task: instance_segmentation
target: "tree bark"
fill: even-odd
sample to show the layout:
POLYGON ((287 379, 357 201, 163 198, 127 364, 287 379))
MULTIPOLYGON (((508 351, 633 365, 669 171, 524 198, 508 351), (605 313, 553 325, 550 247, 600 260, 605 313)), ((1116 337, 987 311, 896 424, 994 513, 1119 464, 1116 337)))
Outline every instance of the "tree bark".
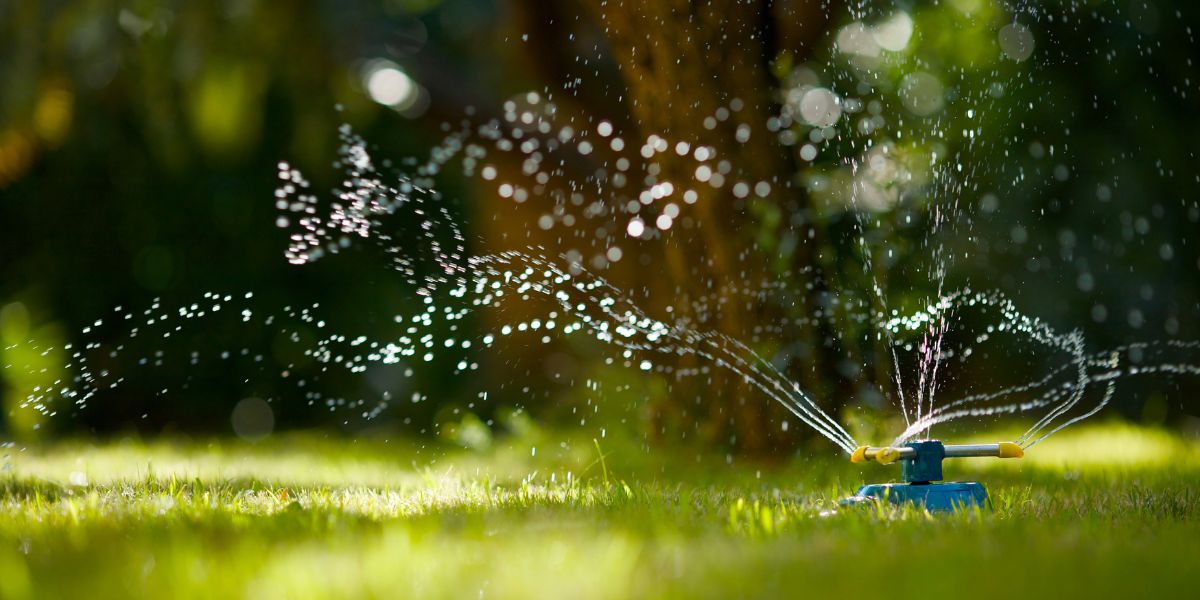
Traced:
MULTIPOLYGON (((643 286, 679 317, 750 344, 754 325, 787 321, 786 308, 734 295, 711 316, 696 314, 680 298, 712 297, 721 288, 759 283, 781 274, 771 272, 772 257, 755 250, 755 232, 765 226, 755 220, 752 202, 767 202, 787 216, 808 208, 808 199, 795 182, 798 170, 792 150, 781 145, 765 124, 777 110, 778 83, 771 72, 772 61, 783 51, 802 62, 827 26, 825 3, 815 0, 741 2, 734 0, 583 0, 589 15, 605 38, 624 87, 625 118, 639 136, 629 143, 640 144, 649 134, 717 149, 717 160, 732 164, 725 186, 718 188, 695 181, 696 161, 669 151, 654 157, 662 169, 657 178, 700 193, 698 201, 683 210, 694 225, 674 227, 661 249, 668 273, 645 268, 633 285, 643 286), (736 198, 730 189, 739 180, 753 187, 759 182, 769 182, 772 192, 762 199, 736 198), (710 129, 703 122, 719 109, 741 104, 739 109, 710 129), (738 127, 750 127, 750 139, 736 141, 738 127)), ((671 399, 656 406, 659 421, 699 419, 703 436, 753 454, 792 446, 808 431, 798 426, 783 434, 779 423, 790 415, 740 378, 722 369, 711 369, 711 379, 683 378, 673 384, 671 399)), ((827 348, 828 330, 808 322, 791 331, 797 338, 775 342, 800 344, 809 350, 802 364, 791 373, 814 398, 826 396, 838 378, 827 348)), ((531 32, 531 59, 541 62, 544 77, 569 67, 556 52, 548 21, 570 22, 561 4, 550 8, 531 0, 521 5, 518 21, 531 32)), ((793 270, 815 266, 821 233, 811 221, 799 225, 802 243, 792 259, 793 270)), ((811 313, 818 305, 821 286, 800 286, 805 311, 811 313)), ((797 226, 784 218, 773 235, 797 226)), ((695 367, 694 358, 683 358, 677 368, 695 367)))

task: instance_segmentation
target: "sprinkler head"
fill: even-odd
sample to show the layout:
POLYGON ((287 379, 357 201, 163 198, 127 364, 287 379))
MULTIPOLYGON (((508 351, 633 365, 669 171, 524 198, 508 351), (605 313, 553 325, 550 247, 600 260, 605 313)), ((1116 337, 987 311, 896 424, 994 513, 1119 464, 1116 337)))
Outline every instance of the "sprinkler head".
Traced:
POLYGON ((972 506, 988 506, 987 491, 979 482, 960 482, 938 483, 943 479, 942 462, 945 458, 976 457, 1021 458, 1025 454, 1020 446, 1009 441, 991 444, 946 445, 936 440, 912 441, 900 447, 875 447, 861 446, 852 453, 850 459, 854 463, 864 463, 873 460, 881 464, 901 463, 901 484, 865 484, 853 497, 842 500, 842 505, 872 504, 882 499, 896 505, 908 503, 919 506, 931 511, 949 511, 972 506))

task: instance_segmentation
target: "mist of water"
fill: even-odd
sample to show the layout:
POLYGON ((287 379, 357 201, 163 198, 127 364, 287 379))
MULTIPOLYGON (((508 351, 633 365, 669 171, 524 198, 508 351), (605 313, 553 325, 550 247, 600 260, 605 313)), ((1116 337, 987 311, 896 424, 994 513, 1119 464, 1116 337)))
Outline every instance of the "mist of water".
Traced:
MULTIPOLYGON (((280 162, 276 225, 288 232, 287 263, 301 267, 363 244, 373 247, 422 301, 420 310, 392 315, 401 335, 329 331, 317 305, 264 309, 252 292, 206 293, 196 302, 170 308, 158 299, 143 311, 120 308, 81 332, 81 344, 65 347, 71 376, 32 391, 24 405, 52 417, 64 402, 81 409, 127 380, 109 366, 123 359, 150 371, 170 360, 162 350, 134 350, 131 341, 151 339, 151 347, 199 330, 218 315, 233 315, 243 323, 278 330, 315 364, 360 375, 375 366, 406 365, 405 376, 412 377, 413 366, 449 360, 457 374, 475 371, 484 357, 506 339, 523 336, 544 345, 561 336, 587 336, 608 350, 607 362, 673 379, 710 378, 714 369, 726 370, 848 454, 860 443, 826 407, 855 408, 851 399, 814 399, 771 357, 759 356, 752 342, 712 330, 692 315, 713 313, 724 302, 773 296, 802 296, 790 281, 725 281, 705 297, 679 299, 653 315, 603 274, 626 258, 635 244, 665 240, 694 221, 691 209, 707 190, 719 190, 735 201, 775 198, 795 192, 788 178, 750 177, 713 145, 666 134, 629 135, 608 118, 563 117, 549 90, 520 94, 502 105, 498 119, 477 118, 473 110, 443 129, 446 137, 422 160, 403 160, 404 170, 375 160, 365 141, 344 125, 338 159, 341 183, 324 200, 297 167, 280 162), (569 231, 591 239, 591 252, 538 245, 473 255, 471 242, 435 180, 450 166, 504 203, 545 207, 530 229, 569 231), (500 315, 483 329, 462 324, 480 310, 500 315), (321 333, 307 342, 296 333, 302 325, 321 333), (513 302, 522 305, 521 318, 504 319, 513 302)), ((902 51, 914 34, 914 20, 903 10, 879 14, 862 4, 850 8, 854 21, 835 31, 838 69, 824 81, 809 67, 798 67, 786 78, 779 109, 767 123, 750 122, 746 104, 735 95, 701 120, 706 131, 731 131, 736 144, 766 133, 816 171, 821 155, 839 155, 850 176, 844 194, 856 226, 855 242, 869 286, 869 298, 861 301, 850 290, 832 289, 849 321, 861 323, 887 347, 896 410, 905 424, 892 444, 931 437, 934 427, 961 420, 1023 414, 1034 422, 1016 441, 1027 448, 1107 407, 1120 379, 1141 376, 1195 376, 1200 370, 1191 355, 1200 343, 1183 340, 1154 341, 1095 351, 1080 331, 1060 331, 1020 309, 1001 293, 947 284, 950 257, 942 233, 972 226, 970 206, 959 199, 971 190, 982 149, 1002 142, 984 133, 983 120, 1005 94, 1026 84, 1019 74, 976 90, 960 83, 953 105, 972 125, 950 146, 947 83, 922 70, 900 77, 898 99, 915 120, 889 116, 883 91, 863 84, 870 72, 888 66, 888 52, 902 51), (922 308, 902 313, 891 307, 889 291, 880 278, 894 250, 871 241, 884 213, 907 202, 927 216, 923 273, 936 290, 922 308), (946 382, 977 377, 988 370, 988 355, 1002 353, 1028 357, 1029 370, 1001 386, 959 385, 980 391, 948 400, 939 394, 946 382), (907 162, 928 160, 927 181, 914 183, 921 171, 907 162), (807 126, 808 138, 796 138, 797 123, 807 126), (929 199, 924 206, 912 200, 918 190, 929 199)), ((258 351, 243 346, 206 355, 194 350, 184 360, 245 360, 294 383, 308 403, 351 409, 367 420, 395 407, 390 394, 372 403, 322 395, 289 364, 279 370, 258 351)), ((1028 59, 1033 46, 1029 30, 1015 21, 999 37, 1001 51, 1016 63, 1028 59)), ((821 277, 820 269, 809 265, 792 274, 796 280, 821 277)), ((828 317, 809 313, 794 322, 832 324, 828 317)), ((766 323, 758 329, 766 337, 785 330, 766 323)))

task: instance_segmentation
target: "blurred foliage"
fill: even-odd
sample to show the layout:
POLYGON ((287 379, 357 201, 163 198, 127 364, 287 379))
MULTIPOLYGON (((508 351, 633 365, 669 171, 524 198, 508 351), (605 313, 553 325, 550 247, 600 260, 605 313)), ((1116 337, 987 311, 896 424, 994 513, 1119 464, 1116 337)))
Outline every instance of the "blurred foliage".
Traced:
POLYGON ((0 360, 11 367, 0 371, 0 389, 3 393, 3 407, 7 416, 6 423, 10 433, 21 439, 30 439, 41 430, 47 419, 43 413, 26 404, 26 400, 40 390, 54 387, 65 376, 63 348, 66 337, 58 323, 38 323, 23 302, 13 302, 0 307, 0 360))
MULTIPOLYGON (((343 316, 342 326, 366 328, 411 301, 380 264, 362 259, 301 271, 280 268, 285 237, 274 228, 271 198, 277 161, 286 157, 328 188, 338 124, 349 122, 393 155, 414 155, 437 139, 393 111, 368 101, 359 84, 363 61, 384 56, 403 63, 436 36, 438 57, 454 65, 486 50, 461 44, 497 9, 488 2, 236 2, 0 2, 0 222, 4 222, 0 297, 58 334, 8 324, 9 337, 37 333, 38 344, 57 345, 117 306, 146 306, 160 294, 166 304, 194 302, 202 291, 255 292, 266 302, 282 307, 300 295, 343 316)), ((101 411, 79 417, 67 427, 161 427, 184 421, 182 427, 228 427, 229 409, 248 390, 216 383, 168 406, 153 400, 154 384, 133 381, 101 411), (224 393, 228 401, 207 401, 224 393)), ((243 332, 221 331, 212 344, 271 346, 272 340, 243 339, 243 332)), ((313 422, 315 413, 298 401, 284 422, 313 422)), ((11 408, 30 384, 10 381, 4 398, 11 408)), ((435 372, 424 383, 436 391, 455 385, 435 372)), ((13 429, 28 428, 14 412, 13 429)), ((363 383, 346 382, 348 395, 363 383)))
MULTIPOLYGON (((191 302, 200 292, 254 290, 262 303, 283 306, 298 297, 320 304, 346 330, 378 330, 415 301, 378 260, 353 250, 345 260, 303 269, 281 268, 284 237, 274 226, 270 196, 278 160, 287 159, 310 175, 319 190, 332 184, 337 125, 348 121, 386 156, 419 156, 442 135, 438 126, 471 105, 493 110, 512 93, 560 83, 545 79, 552 53, 520 48, 532 14, 559 14, 536 3, 471 0, 138 2, 117 0, 24 2, 0 0, 0 302, 5 361, 44 366, 36 380, 4 375, 9 430, 28 431, 39 425, 18 408, 23 391, 59 379, 62 356, 18 349, 16 340, 58 347, 115 306, 191 302), (396 62, 433 97, 424 114, 401 113, 370 101, 361 84, 364 64, 380 58, 396 62)), ((932 252, 949 255, 949 286, 999 287, 1027 310, 1066 330, 1082 328, 1093 349, 1139 339, 1200 337, 1195 151, 1200 125, 1192 51, 1197 9, 1190 4, 1069 2, 1018 14, 999 0, 957 0, 939 3, 900 3, 859 23, 838 7, 807 57, 784 51, 769 57, 781 106, 797 86, 820 84, 864 104, 839 125, 865 134, 829 136, 816 159, 803 156, 804 143, 821 130, 795 122, 797 178, 813 203, 802 211, 825 231, 825 246, 813 259, 836 287, 869 291, 858 242, 859 218, 869 224, 866 243, 880 258, 876 270, 895 306, 910 309, 936 291, 930 272, 932 252), (837 48, 847 28, 877 27, 900 14, 911 19, 913 38, 898 50, 848 57, 837 48), (968 209, 965 221, 945 225, 936 247, 927 244, 931 206, 951 198, 968 209), (1037 44, 1031 58, 1015 60, 1001 48, 1004 27, 1019 20, 1037 44), (871 152, 889 167, 864 183, 843 158, 871 152), (846 202, 852 185, 870 185, 878 202, 858 212, 846 202), (918 71, 937 81, 942 93, 917 99, 918 71), (969 187, 948 186, 938 172, 967 169, 969 187), (941 112, 931 106, 959 98, 973 98, 980 108, 968 114, 960 102, 941 112)), ((281 394, 269 381, 250 391, 240 383, 256 373, 252 365, 233 365, 163 403, 153 381, 132 381, 103 403, 63 424, 70 428, 226 429, 232 406, 244 396, 281 394)), ((534 405, 551 394, 573 410, 588 400, 540 362, 563 352, 496 361, 484 377, 507 383, 518 372, 548 374, 532 393, 524 385, 499 386, 490 405, 534 405)), ((487 447, 487 407, 446 407, 440 402, 406 405, 381 424, 448 422, 442 434, 466 446, 487 447)), ((777 234, 791 216, 776 203, 752 204, 755 246, 781 280, 790 278, 803 237, 777 234)), ((1199 411, 1193 394, 1162 382, 1141 382, 1119 396, 1126 416, 1174 421, 1199 411)), ((615 389, 637 388, 651 399, 633 419, 651 429, 681 414, 661 410, 662 381, 629 382, 603 365, 568 364, 615 389)), ((843 360, 823 368, 822 376, 861 382, 860 369, 884 370, 867 339, 860 348, 845 342, 843 360)), ((421 390, 434 397, 470 397, 480 387, 435 364, 417 375, 421 390)), ((602 48, 604 33, 593 21, 560 21, 564 56, 583 47, 602 48)), ((487 214, 483 195, 449 171, 440 186, 463 214, 487 214)), ((236 332, 194 343, 222 347, 256 343, 284 364, 303 358, 281 339, 246 341, 236 332)), ((346 396, 412 393, 387 380, 345 377, 328 382, 346 396)), ((325 422, 323 409, 286 401, 275 408, 284 426, 325 422)), ((588 68, 605 89, 614 83, 611 62, 588 68)), ((610 111, 623 95, 606 93, 583 108, 610 111)), ((787 349, 788 339, 755 345, 767 356, 787 349)), ((474 227, 511 229, 517 222, 477 220, 474 227)), ((547 412, 566 423, 576 418, 568 407, 547 412)), ((1008 357, 992 356, 997 372, 1010 366, 1008 357)))

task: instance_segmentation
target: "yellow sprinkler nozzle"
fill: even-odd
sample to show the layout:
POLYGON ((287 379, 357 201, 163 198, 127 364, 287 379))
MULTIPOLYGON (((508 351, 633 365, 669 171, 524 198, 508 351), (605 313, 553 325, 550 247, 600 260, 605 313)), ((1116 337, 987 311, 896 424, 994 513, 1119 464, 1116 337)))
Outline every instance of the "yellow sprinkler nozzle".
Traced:
POLYGON ((885 447, 877 450, 875 456, 876 461, 885 465, 893 463, 900 459, 901 453, 899 449, 891 447, 885 447))
POLYGON ((868 461, 866 454, 868 447, 864 445, 859 447, 855 449, 850 458, 852 463, 864 463, 868 461))
POLYGON ((1024 455, 1024 451, 1018 444, 1011 442, 998 442, 999 451, 997 456, 1000 458, 1022 458, 1024 455))

